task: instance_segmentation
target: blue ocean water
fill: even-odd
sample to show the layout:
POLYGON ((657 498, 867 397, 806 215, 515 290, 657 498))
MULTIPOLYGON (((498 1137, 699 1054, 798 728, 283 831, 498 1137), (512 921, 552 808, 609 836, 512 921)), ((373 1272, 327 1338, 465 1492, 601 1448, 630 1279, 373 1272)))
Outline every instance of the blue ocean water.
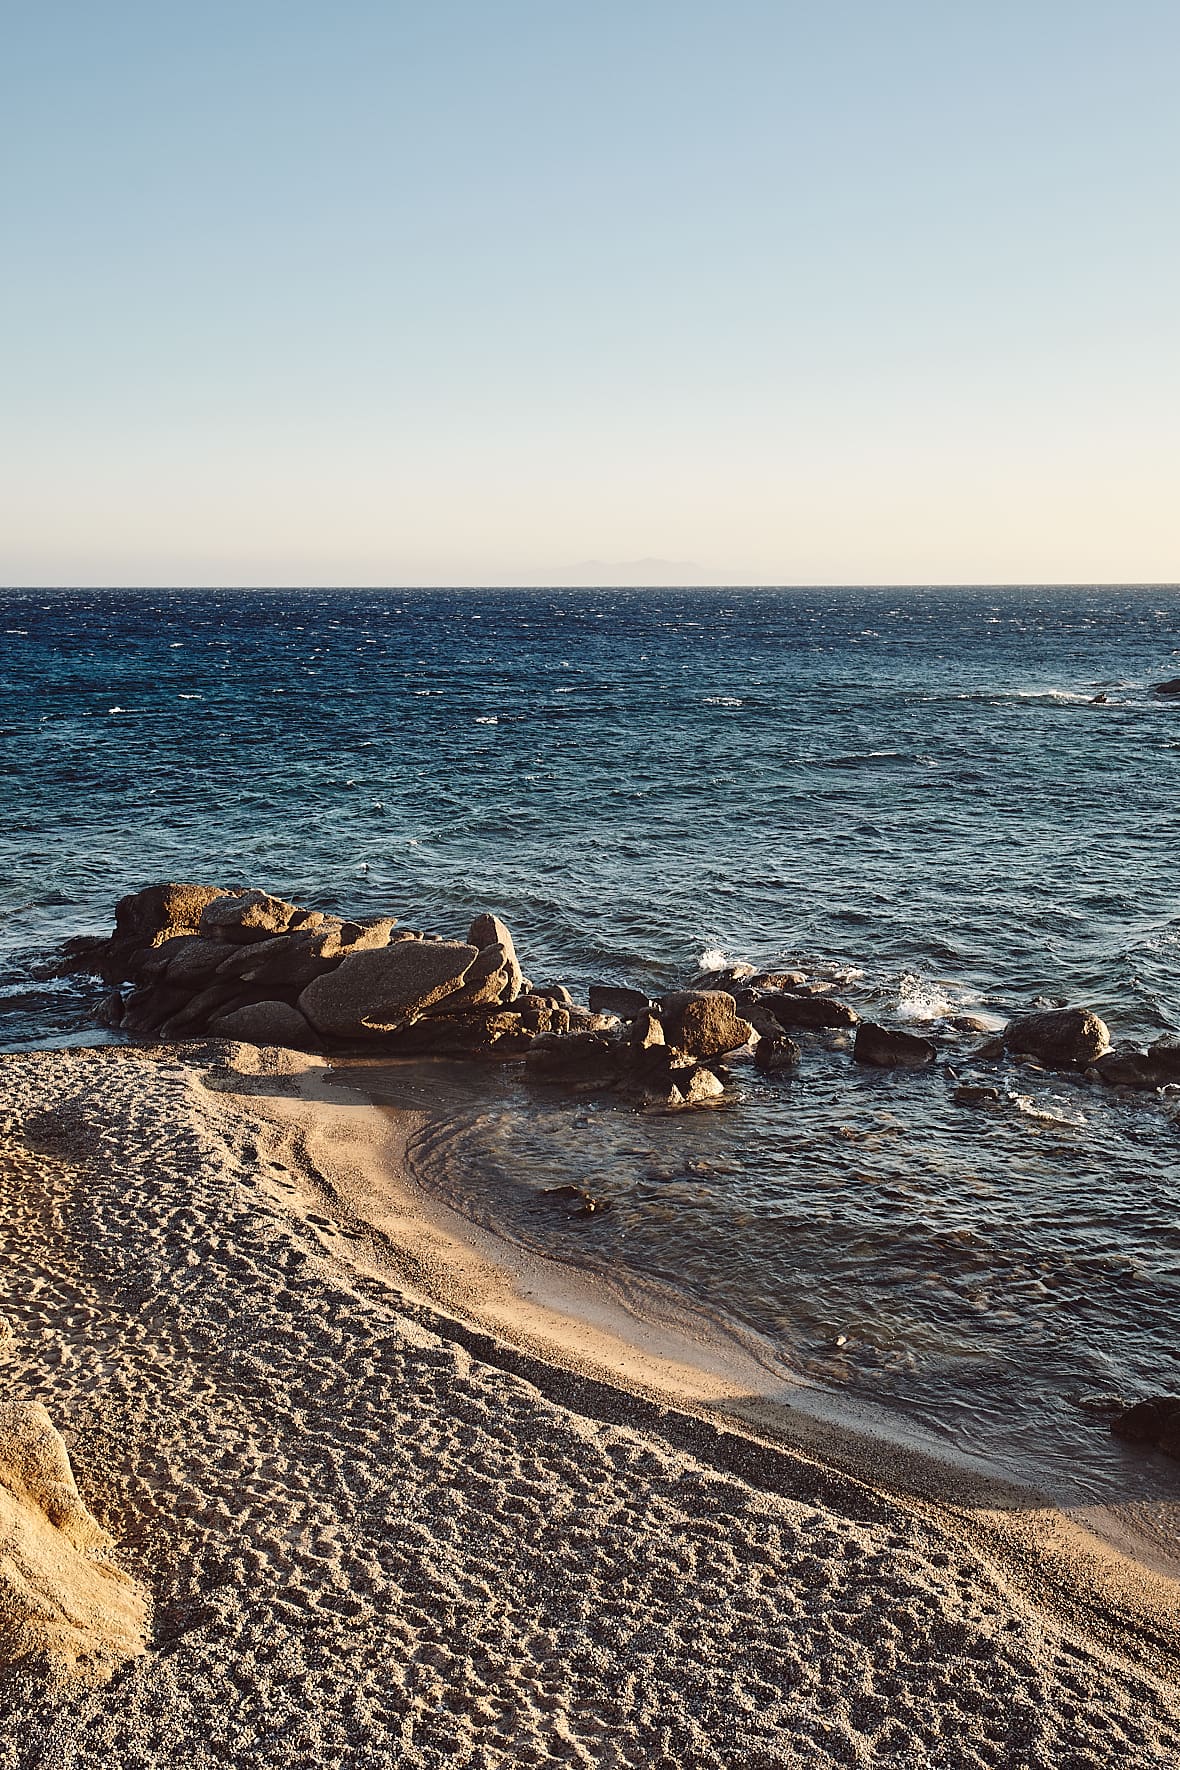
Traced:
MULTIPOLYGON (((534 980, 635 982, 654 990, 722 960, 790 961, 844 980, 860 1007, 913 1025, 965 1010, 1003 1015, 1041 997, 1087 1003, 1127 1039, 1180 1030, 1180 706, 1151 696, 1150 682, 1180 674, 1180 593, 1168 588, 970 590, 3 592, 0 731, 0 1041, 88 1037, 91 989, 45 976, 47 953, 66 935, 106 929, 116 897, 158 877, 260 884, 297 901, 457 933, 484 907, 505 917, 534 980)), ((881 1396, 965 1449, 1017 1445, 1102 1478, 1119 1458, 1078 1397, 1180 1385, 1180 1188, 1174 1108, 1166 1099, 1116 1100, 1082 1084, 1014 1071, 997 1115, 955 1107, 949 1078, 857 1075, 844 1053, 815 1048, 793 1084, 746 1079, 725 1111, 654 1121, 600 1105, 535 1098, 514 1075, 485 1079, 427 1154, 451 1189, 500 1187, 507 1216, 571 1166, 615 1207, 578 1231, 578 1255, 656 1272, 765 1335, 793 1366, 819 1381, 881 1396)))

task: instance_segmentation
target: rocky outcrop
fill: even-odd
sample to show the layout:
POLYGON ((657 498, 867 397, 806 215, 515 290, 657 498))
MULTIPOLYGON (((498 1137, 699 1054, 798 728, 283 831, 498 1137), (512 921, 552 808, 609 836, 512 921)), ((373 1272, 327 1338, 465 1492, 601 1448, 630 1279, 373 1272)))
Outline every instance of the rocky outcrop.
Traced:
POLYGON ((905 1031, 889 1029, 869 1021, 863 1021, 858 1025, 853 1052, 854 1061, 864 1065, 883 1068, 888 1067, 923 1068, 934 1064, 937 1054, 935 1045, 929 1040, 905 1031))
POLYGON ((1085 1068, 1091 1066, 1111 1048, 1109 1029, 1095 1013, 1082 1008, 1066 1008, 1019 1015, 1010 1021, 1003 1035, 1007 1051, 1032 1056, 1049 1068, 1085 1068))
POLYGON ((105 1675, 122 1659, 144 1651, 147 1604, 139 1585, 110 1560, 111 1539, 81 1502, 65 1446, 43 1406, 29 1401, 0 1402, 0 1667, 24 1660, 48 1661, 53 1667, 105 1675))
POLYGON ((346 954, 336 968, 313 981, 299 996, 299 1008, 316 1031, 327 1038, 348 1041, 399 1030, 448 997, 460 995, 465 977, 480 953, 469 944, 445 942, 404 942, 385 948, 346 954))

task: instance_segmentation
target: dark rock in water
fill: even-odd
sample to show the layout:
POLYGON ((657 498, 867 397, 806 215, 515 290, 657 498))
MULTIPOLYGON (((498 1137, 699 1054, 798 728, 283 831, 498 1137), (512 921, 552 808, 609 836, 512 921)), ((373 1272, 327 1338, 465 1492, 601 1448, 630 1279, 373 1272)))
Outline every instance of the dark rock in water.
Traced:
POLYGON ((110 941, 107 937, 78 936, 67 939, 59 947, 53 969, 48 972, 48 977, 66 977, 74 975, 102 976, 109 955, 110 941))
POLYGON ((1171 1455, 1180 1455, 1180 1396, 1161 1395, 1146 1398, 1134 1404, 1112 1421, 1110 1429, 1113 1435, 1128 1442, 1141 1444, 1167 1451, 1171 1455))
POLYGON ((996 1035, 986 1040, 971 1053, 972 1058, 978 1060, 993 1061, 1002 1058, 1005 1054, 1006 1048, 1003 1035, 996 1035))
POLYGON ((468 943, 480 950, 496 945, 504 949, 506 978, 503 1001, 510 1002, 523 992, 524 982, 512 935, 506 924, 498 917, 490 913, 483 913, 473 918, 468 935, 468 943))
POLYGON ((400 1028, 459 989, 479 951, 468 944, 443 942, 399 942, 384 948, 347 954, 337 968, 314 980, 301 993, 298 1005, 316 1031, 325 1037, 349 1040, 369 1037, 400 1028))
POLYGON ((714 990, 731 991, 734 985, 748 983, 755 976, 755 968, 748 963, 741 962, 716 970, 698 972, 687 987, 691 990, 714 990))
POLYGON ((1160 1080, 1157 1085, 1180 1084, 1180 1040, 1173 1036, 1164 1036, 1153 1042, 1148 1048, 1147 1056, 1160 1080))
POLYGON ((993 1086, 962 1083, 954 1089, 953 1100, 957 1104, 973 1108, 987 1108, 999 1103, 1001 1098, 999 1090, 993 1086))
POLYGON ((749 1020, 758 1038, 754 1054, 755 1065, 765 1075, 776 1075, 793 1071, 801 1061, 802 1053, 797 1043, 788 1036, 776 1018, 757 1003, 749 1011, 749 1020))
POLYGON ((1064 1008, 1020 1015, 1011 1020, 1004 1034, 1004 1042, 1009 1051, 1031 1055, 1050 1068, 1071 1068, 1091 1066, 1110 1049, 1109 1030, 1101 1019, 1089 1010, 1077 1008, 1064 1008))
POLYGON ((761 1003, 783 1026, 810 1029, 856 1026, 861 1016, 850 1005, 826 995, 808 995, 793 992, 767 993, 761 1003))
POLYGON ((535 985, 533 992, 554 1006, 564 1007, 573 1006, 573 998, 571 993, 565 985, 535 985))
POLYGON ((611 1201, 598 1199, 575 1185, 564 1184, 558 1186, 543 1188, 541 1196, 571 1204, 576 1207, 569 1214, 575 1217, 585 1217, 600 1214, 611 1209, 611 1201))
POLYGON ((1105 1086, 1124 1087, 1139 1090, 1153 1090, 1162 1084, 1148 1052, 1141 1049, 1122 1047, 1106 1053, 1091 1066, 1093 1072, 1105 1086))
POLYGON ((809 981, 805 973, 797 970, 757 973, 748 979, 748 988, 764 992, 805 992, 809 981))
POLYGON ((734 997, 723 990, 677 992, 664 997, 660 1004, 660 1017, 668 1043, 685 1053, 697 1058, 720 1056, 741 1048, 750 1041, 754 1030, 750 1022, 737 1016, 734 997))
POLYGON ((95 1019, 99 1024, 113 1029, 121 1026, 124 1014, 124 1001, 120 990, 112 990, 100 1000, 95 1010, 95 1019))
POLYGON ((1157 683, 1151 685, 1152 692, 1157 696, 1167 698, 1180 697, 1180 678, 1176 678, 1157 683))
POLYGON ((936 1058, 936 1048, 931 1041, 910 1033, 886 1028, 868 1021, 862 1021, 858 1026, 853 1052, 854 1061, 870 1066, 920 1068, 933 1064, 936 1058))
POLYGON ((994 1033, 994 1027, 982 1017, 968 1014, 953 1016, 949 1023, 958 1032, 986 1035, 994 1033))
POLYGON ((208 1029, 213 1035, 261 1045, 275 1045, 305 1048, 319 1043, 303 1015, 293 1006, 277 999, 247 1004, 210 1020, 208 1029))
POLYGON ((590 1009, 598 1013, 615 1014, 628 1021, 650 1008, 650 1000, 642 991, 618 986, 591 984, 588 997, 590 1009))
POLYGON ((301 915, 299 907, 259 890, 252 890, 219 897, 206 904, 201 913, 198 926, 200 933, 208 938, 243 943, 260 940, 287 932, 295 918, 301 915))

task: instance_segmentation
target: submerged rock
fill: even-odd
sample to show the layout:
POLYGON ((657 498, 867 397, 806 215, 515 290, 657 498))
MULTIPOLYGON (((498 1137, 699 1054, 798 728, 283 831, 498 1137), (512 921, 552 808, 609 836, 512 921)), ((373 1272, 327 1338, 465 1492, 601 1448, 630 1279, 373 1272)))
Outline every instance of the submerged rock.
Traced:
POLYGON ((1018 1015, 1010 1021, 1004 1035, 1004 1043, 1009 1051, 1033 1056, 1050 1068, 1083 1068, 1091 1066, 1110 1049, 1110 1035, 1106 1024, 1092 1011, 1079 1008, 1066 1008, 1018 1015))
POLYGON ((957 1104, 973 1108, 987 1108, 999 1104, 1001 1097, 1000 1090, 993 1086, 967 1083, 961 1083, 954 1089, 953 1100, 957 1104))
POLYGON ((869 1021, 862 1021, 857 1030, 853 1053, 854 1061, 868 1066, 920 1068, 932 1065, 937 1057, 936 1047, 930 1040, 904 1031, 889 1029, 869 1021))
POLYGON ((1169 698, 1180 697, 1180 678, 1175 678, 1156 683, 1151 685, 1152 692, 1159 697, 1169 698))
POLYGON ((1159 1395, 1145 1398, 1133 1404, 1112 1421, 1110 1429, 1113 1435, 1127 1442, 1136 1443, 1159 1449, 1169 1455, 1180 1458, 1180 1395, 1159 1395))

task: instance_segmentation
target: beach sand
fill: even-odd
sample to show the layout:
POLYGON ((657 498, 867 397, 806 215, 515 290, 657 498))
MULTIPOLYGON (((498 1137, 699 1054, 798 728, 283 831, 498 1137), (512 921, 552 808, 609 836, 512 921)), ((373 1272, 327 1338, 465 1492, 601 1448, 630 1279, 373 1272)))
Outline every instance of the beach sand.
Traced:
POLYGON ((14 1329, 0 1368, 0 1399, 41 1401, 67 1443, 81 1495, 152 1602, 146 1650, 86 1674, 24 1660, 0 1675, 0 1770, 77 1766, 632 1766, 650 1770, 787 1766, 1172 1766, 1180 1761, 1180 1654, 1170 1532, 1146 1556, 1131 1520, 1075 1520, 793 1408, 761 1379, 747 1348, 724 1345, 687 1317, 643 1325, 585 1276, 497 1252, 409 1189, 399 1166, 409 1123, 336 1082, 317 1060, 212 1042, 200 1046, 14 1053, 0 1059, 1 1313, 14 1329))

